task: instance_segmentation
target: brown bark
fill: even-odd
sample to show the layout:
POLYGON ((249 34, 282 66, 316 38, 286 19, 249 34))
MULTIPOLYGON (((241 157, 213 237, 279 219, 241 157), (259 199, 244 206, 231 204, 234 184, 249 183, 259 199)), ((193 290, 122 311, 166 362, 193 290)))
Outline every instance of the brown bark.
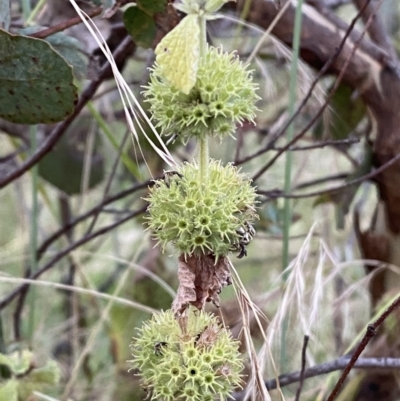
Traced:
MULTIPOLYGON (((375 142, 373 146, 375 167, 381 166, 400 152, 400 70, 397 59, 392 52, 391 46, 387 49, 380 47, 383 43, 387 44, 388 40, 381 39, 384 34, 379 18, 375 18, 371 26, 373 33, 370 37, 379 37, 378 46, 365 36, 352 58, 351 53, 355 42, 361 33, 353 32, 347 40, 341 52, 329 68, 328 73, 339 75, 349 56, 351 60, 343 76, 343 81, 359 92, 370 110, 373 122, 375 142)), ((335 16, 319 2, 314 0, 313 4, 319 8, 307 4, 303 4, 303 19, 301 35, 300 55, 308 64, 317 69, 321 68, 340 45, 344 33, 347 25, 335 16)), ((387 219, 390 229, 394 233, 400 233, 400 163, 397 163, 376 178, 381 198, 386 206, 387 219)), ((274 1, 258 0, 253 0, 248 17, 248 21, 267 29, 279 11, 274 1)), ((291 4, 271 32, 271 33, 290 47, 292 43, 295 9, 291 4)), ((363 5, 364 1, 358 0, 359 5, 363 5)))
MULTIPOLYGON (((361 9, 366 5, 361 16, 365 23, 369 23, 368 37, 364 37, 355 53, 351 56, 354 44, 360 36, 358 32, 353 32, 346 41, 342 51, 329 68, 328 73, 339 75, 350 56, 351 58, 342 80, 359 93, 368 107, 372 121, 372 131, 370 135, 372 142, 374 167, 380 167, 400 153, 400 71, 398 58, 379 18, 375 16, 371 19, 376 10, 377 0, 353 0, 354 4, 361 9)), ((400 265, 400 261, 397 257, 398 240, 395 236, 400 233, 400 163, 396 163, 375 178, 379 190, 380 202, 384 208, 383 218, 384 226, 373 227, 362 233, 358 226, 358 237, 362 253, 364 257, 400 265)), ((319 71, 341 44, 347 25, 330 12, 320 0, 312 0, 313 7, 309 4, 305 4, 302 11, 303 19, 301 34, 300 55, 310 65, 319 71)), ((397 386, 392 372, 385 372, 377 376, 373 374, 365 377, 354 400, 382 399, 388 401, 392 401, 398 398, 397 386)), ((273 1, 261 0, 253 0, 247 20, 253 23, 267 29, 279 11, 273 1)), ((290 47, 292 43, 295 11, 292 3, 273 29, 271 33, 290 47)), ((387 281, 390 273, 387 269, 376 273, 370 283, 371 300, 374 307, 388 288, 387 281)), ((383 342, 383 349, 388 349, 389 344, 384 337, 378 336, 383 342)), ((376 266, 365 265, 367 272, 372 271, 376 266)))
MULTIPOLYGON (((355 43, 360 37, 360 32, 352 32, 340 53, 328 69, 328 73, 339 75, 349 57, 351 57, 343 76, 343 81, 352 87, 360 94, 368 107, 372 119, 373 159, 375 167, 382 166, 400 152, 400 69, 391 44, 378 18, 374 16, 368 32, 375 43, 365 35, 355 53, 351 55, 355 43)), ((313 0, 311 4, 303 4, 300 55, 308 64, 317 69, 321 68, 340 45, 347 26, 347 24, 334 15, 319 0, 313 0)), ((391 234, 400 233, 400 163, 396 163, 375 178, 381 198, 385 206, 387 223, 391 234)), ((267 29, 279 11, 274 1, 253 0, 248 16, 248 21, 267 29)), ((292 43, 295 9, 292 3, 272 30, 272 34, 290 47, 292 43)), ((376 1, 371 1, 363 12, 362 17, 366 22, 375 9, 376 1)), ((361 7, 365 5, 365 0, 355 0, 356 4, 361 7)))

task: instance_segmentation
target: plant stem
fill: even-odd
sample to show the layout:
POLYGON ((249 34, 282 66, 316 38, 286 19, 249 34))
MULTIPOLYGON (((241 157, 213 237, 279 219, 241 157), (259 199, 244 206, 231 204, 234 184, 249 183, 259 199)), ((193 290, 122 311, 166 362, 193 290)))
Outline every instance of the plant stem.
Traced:
MULTIPOLYGON (((30 266, 29 273, 32 274, 36 273, 37 267, 37 262, 36 251, 38 240, 38 165, 36 164, 31 168, 32 178, 31 196, 32 202, 30 221, 30 266)), ((27 321, 28 337, 31 343, 34 335, 35 317, 35 308, 36 298, 34 289, 32 288, 30 293, 28 296, 30 309, 27 321)), ((31 126, 29 130, 30 136, 30 156, 34 155, 37 149, 37 126, 31 126)), ((22 4, 23 17, 25 22, 31 13, 31 5, 29 0, 23 0, 22 4)))
POLYGON ((44 6, 46 4, 46 0, 40 0, 36 5, 34 9, 30 12, 29 13, 24 24, 27 25, 31 24, 34 19, 40 11, 44 6))
POLYGON ((200 64, 202 63, 204 58, 206 55, 207 47, 206 26, 206 19, 203 14, 202 16, 197 17, 199 18, 200 36, 199 52, 200 56, 200 64))
MULTIPOLYGON (((293 50, 290 76, 289 99, 289 105, 288 114, 290 117, 294 115, 295 109, 297 82, 297 76, 299 52, 302 20, 302 8, 303 0, 299 0, 296 8, 293 38, 293 50)), ((289 261, 289 242, 291 219, 292 214, 291 205, 291 200, 285 197, 284 204, 283 240, 282 259, 282 269, 284 270, 288 267, 289 261)), ((285 193, 290 193, 291 187, 292 152, 289 150, 286 152, 284 186, 285 193)), ((281 350, 281 369, 285 368, 287 358, 285 345, 287 333, 288 321, 286 317, 282 323, 281 350)), ((289 142, 294 138, 294 126, 292 122, 288 128, 286 140, 289 142)), ((284 286, 287 279, 287 274, 284 274, 282 286, 284 286)))
POLYGON ((209 153, 208 138, 205 136, 200 139, 199 144, 199 158, 200 176, 200 180, 203 181, 207 178, 208 172, 209 153))
MULTIPOLYGON (((31 168, 32 176, 32 199, 30 237, 30 269, 32 275, 37 271, 37 263, 36 250, 38 242, 38 166, 37 164, 31 168)), ((34 288, 32 288, 29 297, 30 312, 29 317, 29 331, 30 339, 32 340, 34 332, 35 318, 35 305, 36 297, 34 288)), ((37 146, 37 126, 30 126, 31 155, 35 153, 37 146)))
MULTIPOLYGON (((208 173, 209 151, 208 135, 200 138, 199 143, 199 152, 198 159, 200 171, 200 180, 203 181, 207 178, 208 173)), ((206 56, 207 49, 206 26, 206 20, 204 16, 199 16, 200 36, 199 53, 200 59, 199 64, 201 64, 206 56)))

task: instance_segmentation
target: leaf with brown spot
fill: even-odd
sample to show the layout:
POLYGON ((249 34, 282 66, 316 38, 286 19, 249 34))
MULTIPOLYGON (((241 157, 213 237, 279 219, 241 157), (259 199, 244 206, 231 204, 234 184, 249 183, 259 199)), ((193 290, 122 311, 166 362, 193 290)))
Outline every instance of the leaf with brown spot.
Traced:
POLYGON ((73 83, 73 75, 71 66, 45 41, 20 35, 13 35, 0 29, 0 117, 15 123, 28 124, 51 123, 63 120, 73 113, 77 98, 77 88, 73 83), (50 91, 44 90, 50 87, 50 91))

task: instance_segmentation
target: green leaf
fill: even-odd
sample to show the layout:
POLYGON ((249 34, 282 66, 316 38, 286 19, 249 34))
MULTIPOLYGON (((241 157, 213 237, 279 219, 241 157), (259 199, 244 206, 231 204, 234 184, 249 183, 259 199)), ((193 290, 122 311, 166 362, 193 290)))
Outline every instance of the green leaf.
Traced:
POLYGON ((73 82, 72 68, 66 62, 46 41, 17 35, 11 35, 4 31, 0 30, 0 117, 12 122, 25 124, 54 123, 63 120, 73 112, 77 99, 77 89, 73 82))
POLYGON ((17 393, 18 384, 16 380, 12 379, 0 384, 0 401, 18 401, 18 391, 17 393))
POLYGON ((366 111, 366 107, 364 101, 359 97, 353 99, 354 90, 349 86, 342 83, 339 86, 329 104, 330 110, 330 114, 329 118, 320 119, 314 131, 314 137, 317 139, 321 139, 324 135, 324 133, 329 133, 329 137, 338 140, 348 138, 349 134, 355 129, 365 115, 366 111))
POLYGON ((12 367, 12 362, 9 357, 5 355, 0 353, 0 365, 4 365, 10 367, 12 367))
MULTIPOLYGON (((73 71, 76 77, 80 79, 85 78, 87 74, 87 69, 88 59, 84 55, 81 43, 76 39, 61 32, 47 37, 44 40, 51 44, 51 45, 65 60, 69 64, 73 67, 73 71)), ((30 35, 45 29, 44 27, 34 26, 36 27, 29 27, 19 30, 20 35, 30 35)))
POLYGON ((34 391, 38 391, 42 392, 52 388, 59 382, 60 376, 60 369, 58 365, 55 361, 49 360, 46 365, 41 367, 32 369, 29 373, 23 376, 19 381, 18 395, 20 400, 27 400, 31 399, 31 396, 34 391))
POLYGON ((149 48, 152 44, 156 34, 156 26, 153 18, 145 12, 137 7, 129 7, 124 13, 123 17, 124 25, 128 32, 132 37, 135 42, 140 46, 145 48, 149 48))
POLYGON ((167 1, 165 0, 138 0, 137 3, 138 7, 146 13, 150 15, 154 15, 156 13, 165 11, 167 5, 167 1))
MULTIPOLYGON (((39 175, 47 181, 59 189, 70 195, 80 193, 81 189, 82 177, 84 168, 85 152, 84 153, 86 136, 83 131, 88 132, 82 124, 82 119, 79 119, 80 124, 79 128, 75 125, 68 131, 68 135, 64 135, 52 151, 47 154, 39 163, 39 175)), ((89 188, 93 187, 102 181, 104 177, 104 161, 102 156, 96 149, 92 155, 92 159, 89 182, 89 188)))

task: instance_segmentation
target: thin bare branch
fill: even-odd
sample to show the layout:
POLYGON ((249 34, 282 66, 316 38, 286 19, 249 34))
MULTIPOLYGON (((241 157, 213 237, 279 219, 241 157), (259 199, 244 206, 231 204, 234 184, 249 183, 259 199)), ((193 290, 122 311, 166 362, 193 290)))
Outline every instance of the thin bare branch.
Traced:
POLYGON ((362 18, 364 22, 368 21, 371 16, 373 17, 373 22, 369 26, 368 32, 371 39, 374 42, 384 50, 385 50, 395 63, 398 63, 398 59, 396 51, 392 41, 389 36, 385 28, 379 15, 376 14, 374 10, 374 3, 376 3, 376 0, 353 0, 358 9, 363 9, 362 18))
MULTIPOLYGON (((348 56, 334 84, 332 89, 326 99, 324 103, 308 124, 291 140, 287 143, 285 147, 280 151, 262 168, 253 176, 253 181, 256 181, 266 170, 272 166, 279 157, 282 154, 288 149, 307 132, 314 124, 322 114, 322 113, 328 105, 334 94, 338 88, 345 74, 346 70, 349 65, 351 60, 360 44, 373 18, 371 16, 365 25, 365 29, 361 34, 359 38, 354 44, 352 50, 348 56)), ((360 10, 356 17, 352 21, 346 34, 349 34, 360 16, 363 10, 360 10)), ((378 8, 384 0, 380 0, 376 7, 375 11, 376 13, 378 8)), ((346 36, 345 34, 344 41, 342 41, 342 46, 344 46, 346 36)), ((326 67, 324 66, 320 73, 326 67)), ((339 51, 336 56, 341 52, 339 51)), ((332 59, 330 58, 327 63, 332 59)), ((305 102, 303 100, 302 104, 305 102)))
MULTIPOLYGON (((64 31, 66 29, 79 24, 83 22, 81 18, 77 16, 53 26, 35 33, 28 35, 35 38, 43 39, 49 36, 58 32, 64 31)), ((98 7, 94 9, 87 11, 86 14, 91 18, 100 15, 103 9, 102 7, 98 7)))
POLYGON ((390 314, 397 309, 400 305, 400 296, 398 296, 386 310, 372 323, 367 326, 366 332, 364 336, 355 350, 350 360, 347 364, 335 386, 331 393, 327 399, 327 401, 333 401, 337 396, 345 380, 361 354, 364 350, 370 341, 372 337, 376 334, 378 329, 390 314))
POLYGON ((266 191, 258 190, 257 193, 265 195, 274 198, 284 197, 296 199, 318 196, 327 194, 331 194, 361 183, 361 182, 375 178, 386 170, 400 160, 400 153, 386 163, 369 173, 358 178, 336 187, 319 191, 311 192, 303 194, 285 194, 276 190, 270 191, 266 191))
MULTIPOLYGON (((305 370, 304 373, 304 379, 320 376, 325 374, 344 369, 350 360, 350 356, 344 356, 335 360, 316 365, 305 370)), ((353 368, 360 369, 400 369, 400 358, 359 358, 354 364, 353 368)), ((300 381, 301 377, 301 371, 291 373, 283 374, 278 377, 279 385, 281 388, 300 381)), ((266 380, 265 384, 268 390, 272 390, 277 388, 277 379, 266 380)))
MULTIPOLYGON (((92 240, 97 237, 102 235, 110 231, 124 223, 143 213, 146 209, 145 207, 138 210, 130 213, 129 215, 121 219, 114 223, 104 227, 98 230, 87 236, 83 237, 70 245, 58 253, 48 262, 42 267, 29 277, 29 279, 36 279, 51 268, 66 255, 92 240)), ((0 311, 9 304, 10 304, 15 297, 19 295, 20 292, 25 290, 30 284, 23 284, 18 287, 11 292, 0 301, 0 311)))
POLYGON ((104 206, 130 195, 136 192, 149 186, 150 182, 151 181, 147 181, 140 184, 137 184, 131 187, 112 196, 107 197, 103 199, 103 201, 85 213, 79 216, 72 221, 65 225, 55 232, 48 238, 43 242, 37 250, 37 260, 39 261, 45 252, 52 243, 62 236, 69 230, 86 219, 90 217, 103 210, 104 206))
POLYGON ((309 339, 309 335, 305 335, 304 337, 302 351, 301 366, 300 377, 299 386, 296 393, 295 400, 295 401, 299 401, 300 399, 301 392, 304 382, 305 377, 304 376, 305 372, 306 360, 306 352, 309 339))
MULTIPOLYGON (((362 9, 353 19, 346 31, 339 45, 335 51, 327 60, 316 76, 307 93, 304 97, 293 115, 288 120, 281 129, 267 145, 253 154, 246 157, 241 160, 235 162, 236 166, 242 164, 256 157, 261 155, 270 150, 274 145, 277 139, 281 137, 299 114, 311 97, 316 86, 319 81, 328 71, 345 46, 347 40, 361 16, 362 9)), ((338 77, 333 88, 324 103, 309 124, 291 141, 274 156, 253 178, 255 180, 260 176, 289 148, 301 137, 305 134, 308 130, 318 119, 329 103, 341 81, 351 57, 353 55, 357 48, 355 43, 353 50, 341 72, 341 76, 338 77)))
MULTIPOLYGON (((296 146, 289 147, 288 151, 303 151, 323 148, 327 146, 333 146, 348 145, 357 143, 361 142, 359 138, 345 138, 347 139, 338 140, 334 140, 318 141, 313 143, 313 144, 305 146, 301 146, 295 147, 296 146)), ((277 147, 273 146, 270 150, 274 150, 279 151, 285 148, 281 147, 277 147)))

